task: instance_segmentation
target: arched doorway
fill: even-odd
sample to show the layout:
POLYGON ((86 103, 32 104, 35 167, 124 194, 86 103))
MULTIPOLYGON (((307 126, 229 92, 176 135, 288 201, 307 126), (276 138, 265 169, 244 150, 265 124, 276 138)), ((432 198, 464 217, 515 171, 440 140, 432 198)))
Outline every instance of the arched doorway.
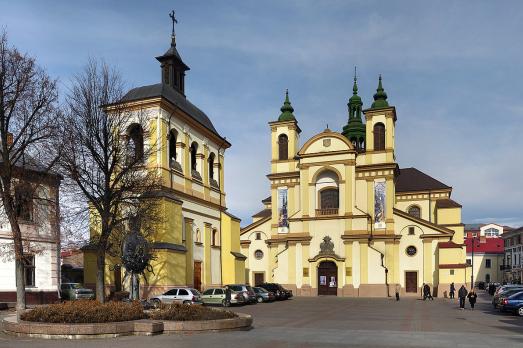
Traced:
POLYGON ((318 271, 318 295, 337 295, 337 289, 338 283, 337 268, 336 264, 332 261, 324 261, 319 264, 318 271))

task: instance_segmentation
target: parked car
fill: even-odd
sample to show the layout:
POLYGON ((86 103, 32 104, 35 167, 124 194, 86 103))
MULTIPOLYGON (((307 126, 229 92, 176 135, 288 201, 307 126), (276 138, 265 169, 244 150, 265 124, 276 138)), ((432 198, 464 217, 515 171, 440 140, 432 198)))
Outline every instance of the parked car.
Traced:
POLYGON ((495 309, 496 308, 497 308, 500 303, 502 299, 507 298, 512 295, 519 292, 523 291, 523 286, 519 286, 521 287, 510 287, 500 291, 495 295, 493 296, 492 303, 495 309))
POLYGON ((506 290, 510 288, 514 288, 523 287, 523 285, 519 284, 506 284, 504 285, 500 285, 502 286, 497 287, 495 294, 496 295, 501 292, 506 290))
POLYGON ((229 284, 231 285, 226 285, 233 291, 242 293, 246 303, 257 303, 256 295, 252 287, 248 285, 242 284, 229 284))
MULTIPOLYGON (((203 292, 201 298, 204 305, 217 305, 228 306, 225 300, 225 288, 209 288, 203 292)), ((232 291, 231 289, 231 299, 230 304, 242 304, 246 302, 243 296, 240 292, 232 291)))
POLYGON ((293 295, 291 290, 288 290, 284 288, 280 284, 276 283, 263 283, 258 286, 266 290, 274 293, 277 300, 285 300, 292 297, 293 295))
POLYGON ((163 303, 168 304, 172 303, 195 304, 201 304, 201 294, 198 290, 191 288, 173 288, 160 295, 151 298, 150 300, 154 307, 159 307, 163 303))
POLYGON ((505 311, 512 312, 517 315, 522 316, 523 316, 523 291, 521 291, 514 294, 513 294, 507 298, 502 298, 499 305, 501 311, 505 311))
POLYGON ((256 295, 257 301, 258 303, 265 302, 271 302, 275 300, 276 298, 273 292, 270 292, 260 287, 253 287, 253 289, 256 295))
POLYGON ((62 283, 60 289, 61 298, 64 300, 69 300, 90 299, 95 299, 95 292, 91 289, 85 288, 79 283, 62 283))

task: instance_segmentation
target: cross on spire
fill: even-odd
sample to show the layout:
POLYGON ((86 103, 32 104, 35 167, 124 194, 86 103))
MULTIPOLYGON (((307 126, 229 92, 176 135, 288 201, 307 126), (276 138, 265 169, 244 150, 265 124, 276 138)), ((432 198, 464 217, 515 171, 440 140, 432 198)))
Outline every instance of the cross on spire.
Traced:
POLYGON ((169 15, 170 19, 171 17, 172 23, 172 35, 174 38, 175 34, 175 23, 178 23, 177 19, 175 17, 175 12, 173 9, 169 15))

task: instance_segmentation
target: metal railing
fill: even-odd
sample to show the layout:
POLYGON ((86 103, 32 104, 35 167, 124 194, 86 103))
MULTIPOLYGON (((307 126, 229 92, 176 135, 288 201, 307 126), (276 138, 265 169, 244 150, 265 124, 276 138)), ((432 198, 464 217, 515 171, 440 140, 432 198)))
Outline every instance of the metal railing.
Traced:
POLYGON ((338 208, 327 208, 325 209, 316 209, 316 216, 325 216, 334 215, 338 215, 338 208))

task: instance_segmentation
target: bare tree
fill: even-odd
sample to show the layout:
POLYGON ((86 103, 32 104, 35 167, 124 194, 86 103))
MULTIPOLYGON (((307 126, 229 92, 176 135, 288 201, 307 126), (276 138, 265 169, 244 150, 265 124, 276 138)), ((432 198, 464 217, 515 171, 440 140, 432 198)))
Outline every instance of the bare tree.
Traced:
POLYGON ((15 48, 9 45, 6 30, 1 30, 0 36, 0 192, 3 209, 9 223, 13 239, 17 294, 17 308, 18 316, 25 308, 25 289, 23 260, 24 256, 24 241, 20 226, 20 205, 22 197, 16 194, 15 186, 22 180, 28 179, 30 189, 26 193, 25 197, 33 195, 38 183, 38 175, 51 168, 53 161, 50 156, 53 150, 50 146, 53 135, 56 128, 57 102, 58 97, 56 81, 50 78, 44 70, 37 65, 34 58, 20 52, 15 48), (38 170, 30 172, 26 170, 33 165, 38 165, 38 170))
POLYGON ((119 74, 102 61, 90 60, 83 71, 74 78, 67 100, 67 107, 63 132, 64 152, 59 161, 69 181, 74 184, 73 193, 78 200, 83 200, 89 213, 90 229, 95 229, 91 239, 91 244, 96 250, 97 265, 96 286, 96 297, 102 303, 105 299, 105 281, 104 277, 106 253, 112 255, 120 244, 130 217, 138 215, 145 216, 154 210, 146 196, 158 187, 158 176, 155 170, 146 170, 149 156, 155 147, 148 138, 150 121, 146 112, 130 108, 122 103, 123 91, 123 84, 119 74))

